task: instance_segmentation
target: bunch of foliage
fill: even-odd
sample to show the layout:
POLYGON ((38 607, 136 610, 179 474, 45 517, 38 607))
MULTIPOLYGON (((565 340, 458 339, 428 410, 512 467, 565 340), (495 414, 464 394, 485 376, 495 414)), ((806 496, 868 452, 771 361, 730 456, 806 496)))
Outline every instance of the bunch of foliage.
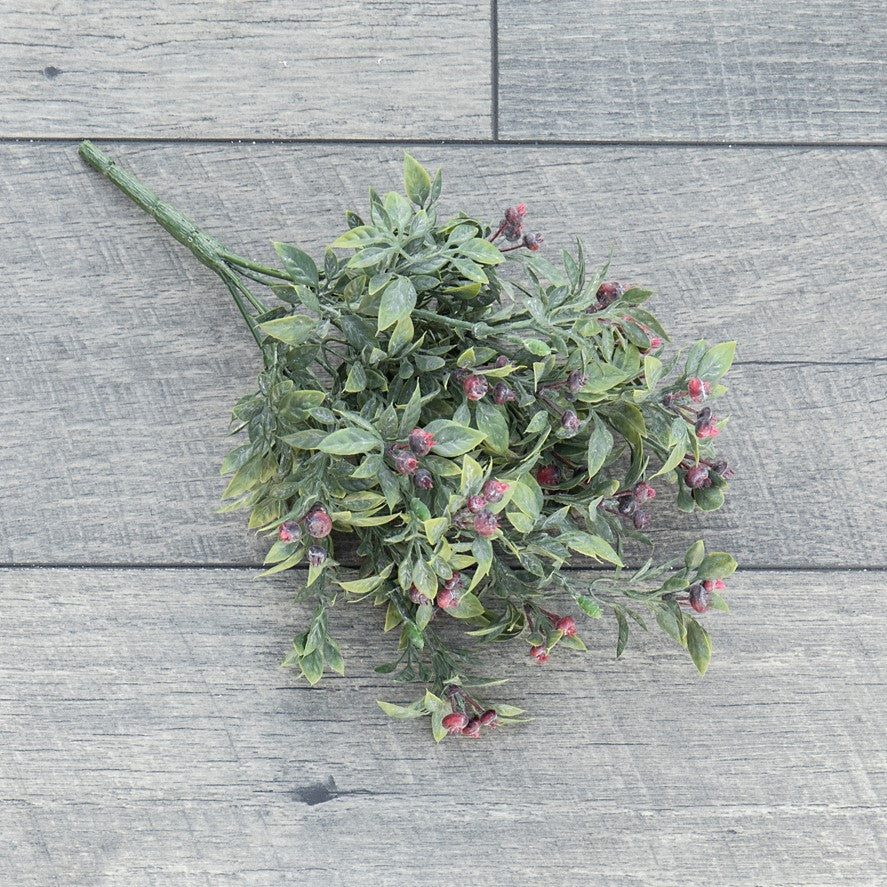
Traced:
POLYGON ((450 733, 476 737, 483 728, 520 720, 521 710, 480 700, 477 693, 500 682, 477 674, 477 647, 510 641, 525 645, 531 659, 543 664, 555 650, 585 651, 574 616, 616 619, 618 657, 629 639, 629 626, 657 625, 689 654, 701 674, 708 666, 712 643, 697 614, 727 607, 719 593, 736 564, 732 557, 694 544, 683 558, 629 572, 622 566, 627 544, 650 547, 648 503, 670 486, 673 503, 682 512, 720 509, 732 471, 714 454, 713 441, 723 426, 709 405, 726 391, 720 382, 733 358, 734 342, 667 354, 668 335, 644 306, 651 292, 606 280, 608 267, 589 270, 580 242, 556 264, 538 255, 541 235, 525 230, 525 207, 511 207, 495 226, 464 214, 440 216, 441 178, 405 156, 405 194, 371 192, 368 215, 347 214, 348 229, 330 245, 320 264, 294 245, 274 244, 283 268, 266 267, 233 254, 86 142, 81 155, 153 216, 225 282, 260 349, 264 365, 255 391, 234 405, 234 431, 242 441, 225 459, 227 509, 249 509, 249 527, 276 537, 267 555, 265 576, 308 564, 296 599, 314 601, 313 617, 284 660, 314 685, 327 670, 344 673, 343 656, 329 629, 330 611, 343 598, 380 607, 383 630, 393 636, 393 659, 375 669, 399 682, 424 683, 424 693, 409 705, 379 704, 397 718, 429 716, 436 740, 450 733), (578 557, 613 566, 610 572, 572 573, 562 571, 578 557), (343 551, 361 564, 358 573, 340 566, 343 551), (253 293, 257 283, 275 300, 271 307, 253 293))

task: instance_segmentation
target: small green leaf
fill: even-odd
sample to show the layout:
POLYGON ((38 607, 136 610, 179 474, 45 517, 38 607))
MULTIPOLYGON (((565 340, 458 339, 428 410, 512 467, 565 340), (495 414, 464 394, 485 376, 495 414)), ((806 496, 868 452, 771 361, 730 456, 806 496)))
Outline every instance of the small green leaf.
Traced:
POLYGON ((737 561, 730 555, 723 552, 712 552, 704 557, 698 567, 697 574, 697 581, 724 579, 733 573, 737 568, 737 561))
POLYGON ((712 646, 710 637, 704 628, 694 619, 687 618, 687 648, 693 661, 701 675, 705 674, 711 658, 712 646))
POLYGON ((411 155, 404 153, 404 183, 406 196, 415 204, 421 207, 425 205, 431 190, 431 180, 427 171, 411 155))
POLYGON ((259 324, 259 329, 267 335, 293 346, 302 344, 309 338, 316 328, 316 321, 309 316, 297 314, 276 319, 259 324))
POLYGON ((457 250, 459 254, 477 263, 489 265, 495 265, 500 263, 505 260, 499 249, 487 240, 482 238, 471 238, 458 246, 457 250))
POLYGON ((407 707, 397 705, 382 701, 377 700, 377 703, 384 713, 394 718, 401 719, 410 719, 423 716, 424 712, 421 708, 411 706, 407 707))
POLYGON ((700 566, 703 561, 705 553, 705 546, 703 540, 698 540, 687 551, 685 557, 685 564, 688 569, 693 570, 700 566))
POLYGON ((614 607, 614 612, 617 619, 618 627, 618 634, 616 652, 616 657, 620 658, 626 647, 629 636, 629 625, 622 609, 618 607, 614 607))
POLYGON ((593 618, 598 619, 602 617, 603 611, 599 605, 594 601, 592 599, 585 596, 579 595, 576 599, 578 606, 589 616, 593 618))
POLYGON ((589 477, 594 477, 600 469, 613 447, 613 436, 603 423, 596 419, 594 423, 594 429, 589 437, 587 448, 587 461, 589 477))
POLYGON ((701 358, 696 374, 701 380, 712 383, 718 380, 728 371, 733 361, 736 346, 736 342, 726 342, 714 346, 701 358))
POLYGON ((446 611, 449 615, 459 619, 467 619, 482 615, 485 611, 485 607, 477 596, 471 592, 465 592, 460 597, 457 606, 446 611))
POLYGON ((496 453, 503 454, 507 452, 509 444, 509 428, 507 419, 503 408, 485 400, 476 402, 476 422, 478 429, 485 434, 487 446, 496 453))
POLYGON ((435 453, 442 456, 452 457, 462 455, 474 449, 484 440, 485 436, 482 432, 449 420, 440 419, 430 422, 424 428, 435 437, 435 444, 431 450, 435 453))
POLYGON ((415 306, 417 298, 415 287, 410 279, 402 276, 396 276, 383 291, 380 303, 378 317, 378 331, 383 331, 404 317, 409 315, 415 306))
POLYGON ((523 346, 527 351, 535 356, 542 357, 548 356, 551 352, 551 348, 546 343, 538 339, 532 338, 523 342, 523 346))
POLYGON ((619 556, 609 543, 601 537, 578 531, 573 531, 566 533, 562 533, 559 538, 569 548, 585 556, 608 561, 618 566, 623 565, 619 556))
POLYGON ((366 452, 379 446, 382 441, 376 435, 364 429, 358 428, 343 428, 328 435, 321 441, 317 448, 326 453, 337 455, 351 455, 366 452))
POLYGON ((316 289, 319 281, 318 269, 313 259, 306 253, 300 249, 290 244, 275 242, 274 247, 283 264, 286 271, 297 285, 307 286, 316 289))

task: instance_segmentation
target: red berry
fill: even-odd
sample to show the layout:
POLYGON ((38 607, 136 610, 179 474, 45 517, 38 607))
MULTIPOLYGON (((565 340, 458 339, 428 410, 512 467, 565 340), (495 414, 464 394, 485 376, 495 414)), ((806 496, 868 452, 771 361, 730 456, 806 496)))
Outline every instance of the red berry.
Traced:
POLYGON ((660 348, 663 344, 663 340, 658 337, 654 337, 650 339, 650 348, 647 350, 654 350, 660 348))
POLYGON ((704 465, 699 464, 692 467, 686 472, 684 479, 687 486, 692 489, 697 489, 710 486, 711 482, 708 468, 704 465))
POLYGON ((635 485, 633 492, 636 500, 638 503, 643 504, 656 498, 656 492, 654 488, 645 482, 642 481, 635 485))
POLYGON ((549 655, 545 647, 541 645, 536 645, 531 648, 530 655, 534 659, 541 665, 548 661, 549 655))
POLYGON ((455 712, 445 716, 442 720, 442 726, 451 734, 457 734, 461 733, 468 723, 470 718, 463 713, 455 712))
POLYGON ((719 579, 715 581, 714 590, 719 591, 726 589, 726 584, 723 580, 719 579))
POLYGON ((572 617, 567 616, 565 617, 561 617, 555 624, 555 629, 562 632, 568 637, 573 637, 576 633, 577 628, 575 621, 572 617))
POLYGON ((410 448, 415 455, 421 457, 427 455, 435 443, 433 435, 419 428, 415 428, 410 434, 408 439, 410 448))
POLYGON ((404 447, 400 446, 388 450, 396 471, 403 475, 410 475, 418 468, 418 461, 415 455, 404 447))
POLYGON ((433 477, 429 471, 425 469, 417 469, 413 475, 413 483, 418 489, 425 490, 431 490, 434 486, 433 477))
POLYGON ((437 604, 441 609, 446 610, 454 608, 458 606, 458 601, 456 592, 454 589, 445 587, 438 592, 435 600, 437 604))
POLYGON ((527 232, 523 237, 522 243, 524 246, 532 251, 537 251, 544 239, 541 232, 527 232))
POLYGON ((517 398, 515 393, 505 382, 499 381, 494 387, 493 394, 494 402, 499 405, 512 402, 517 398))
POLYGON ((588 377, 584 375, 578 370, 574 370, 569 375, 567 381, 567 387, 571 394, 576 394, 588 383, 588 377))
POLYGON ((710 592, 714 591, 715 585, 714 580, 707 580, 703 581, 702 585, 705 591, 710 592))
POLYGON ((468 508, 471 512, 476 513, 480 511, 486 507, 487 503, 486 499, 480 495, 474 495, 469 497, 468 498, 466 504, 468 508))
POLYGON ((430 599, 424 594, 414 585, 408 590, 408 596, 411 601, 418 605, 429 603, 430 599))
POLYGON ((325 549, 317 545, 313 545, 308 548, 307 554, 310 566, 317 567, 321 566, 325 562, 327 555, 325 549))
POLYGON ((510 207, 504 212, 505 220, 512 225, 517 225, 521 224, 523 218, 526 214, 526 207, 524 204, 520 204, 516 207, 510 207))
POLYGON ((607 282, 601 284, 596 294, 599 302, 602 307, 607 307, 623 295, 624 291, 624 287, 619 283, 615 282, 607 282))
POLYGON ((484 726, 496 727, 498 715, 495 709, 488 709, 482 713, 479 719, 481 724, 484 726))
POLYGON ((500 482, 493 480, 488 480, 483 487, 483 495, 489 503, 495 504, 502 500, 503 497, 509 488, 509 484, 500 482))
POLYGON ((480 375, 470 374, 463 382, 463 390, 467 398, 473 401, 477 401, 483 398, 487 393, 489 389, 489 385, 485 377, 480 375))
POLYGON ((548 465, 540 468, 535 472, 535 477, 540 486, 547 487, 553 487, 561 484, 561 471, 556 465, 548 465))
POLYGON ((509 359, 504 355, 499 355, 496 360, 494 364, 496 368, 503 368, 509 363, 509 359))
POLYGON ((648 529, 652 521, 651 515, 647 513, 639 510, 633 515, 633 522, 636 529, 641 531, 648 529))
POLYGON ((710 384, 696 377, 689 379, 688 386, 688 391, 693 401, 700 402, 704 400, 710 393, 710 384))
POLYGON ((453 516, 453 523, 457 528, 462 529, 473 526, 474 522, 474 515, 466 508, 462 508, 453 516))
POLYGON ((280 525, 278 533, 279 540, 284 543, 290 543, 297 542, 301 539, 302 531, 298 522, 290 520, 285 522, 280 525))
POLYGON ((497 516, 485 508, 476 513, 474 525, 475 530, 479 536, 486 538, 493 536, 498 530, 499 526, 497 516))
POLYGON ((720 431, 718 428, 713 425, 708 425, 697 429, 696 434, 699 439, 713 438, 719 435, 720 431))
POLYGON ((696 612, 703 613, 709 608, 710 593, 701 584, 697 584, 690 587, 688 597, 690 605, 696 612))
POLYGON ((460 572, 455 571, 450 579, 445 581, 443 587, 447 589, 456 591, 460 589, 465 585, 464 580, 460 572))
POLYGON ((475 739, 479 737, 481 730, 481 723, 479 719, 473 717, 462 730, 461 733, 464 736, 475 739))
POLYGON ((332 531, 332 521, 328 513, 321 506, 308 514, 305 519, 305 527, 309 536, 315 539, 325 538, 332 531))
POLYGON ((575 435, 579 430, 580 426, 580 422, 576 413, 572 410, 567 410, 562 414, 561 423, 562 428, 570 435, 575 435))

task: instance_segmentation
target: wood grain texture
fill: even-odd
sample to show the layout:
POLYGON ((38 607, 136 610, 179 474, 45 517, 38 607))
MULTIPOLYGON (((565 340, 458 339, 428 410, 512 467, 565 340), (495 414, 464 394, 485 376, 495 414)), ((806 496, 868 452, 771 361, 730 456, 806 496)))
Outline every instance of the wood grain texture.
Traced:
POLYGON ((0 136, 122 136, 250 138, 267 137, 440 137, 487 138, 490 134, 490 93, 491 87, 489 3, 478 0, 331 0, 264 0, 260 3, 210 0, 179 0, 173 3, 62 0, 5 8, 0 45, 0 136))
POLYGON ((558 655, 543 669, 529 666, 521 644, 483 654, 517 682, 501 688, 510 702, 532 709, 538 720, 481 738, 433 745, 424 725, 391 721, 375 707, 375 698, 407 701, 413 689, 393 687, 370 668, 388 655, 390 639, 374 629, 380 614, 349 606, 333 616, 348 661, 349 675, 309 689, 277 667, 292 631, 309 613, 289 605, 290 580, 251 582, 244 571, 0 570, 4 641, 0 646, 0 842, 7 881, 21 887, 55 884, 278 885, 298 880, 307 885, 457 885, 469 871, 484 872, 484 883, 671 885, 877 885, 887 864, 887 759, 884 748, 887 621, 878 600, 885 574, 743 573, 730 581, 734 617, 714 617, 715 661, 705 680, 698 679, 683 654, 661 637, 638 638, 620 662, 613 660, 614 626, 605 623, 590 630, 590 656, 558 655))
MULTIPOLYGON (((733 551, 745 566, 845 566, 882 564, 883 497, 871 479, 884 472, 876 431, 884 416, 882 339, 871 334, 882 318, 884 259, 875 246, 883 235, 882 156, 879 152, 747 152, 741 159, 722 151, 567 151, 454 149, 427 152, 450 171, 451 206, 498 207, 516 193, 531 199, 553 246, 567 242, 566 231, 586 228, 601 206, 621 206, 620 224, 591 234, 590 250, 600 256, 617 230, 628 277, 663 282, 658 311, 681 333, 738 338, 740 358, 725 407, 734 418, 722 448, 739 472, 728 509, 702 519, 657 518, 664 551, 684 547, 704 532, 712 547, 733 551), (793 190, 807 178, 819 183, 816 204, 799 205, 793 190), (671 195, 643 193, 646 184, 660 179, 666 162, 671 195), (834 195, 852 187, 854 213, 839 212, 834 195), (774 338, 785 333, 785 345, 774 353, 774 338), (754 223, 742 222, 754 206, 754 223)), ((224 435, 230 405, 251 383, 258 366, 247 335, 217 282, 162 231, 77 160, 68 146, 6 145, 2 148, 3 192, 0 225, 7 263, 0 385, 0 452, 6 469, 0 477, 0 557, 4 563, 257 563, 263 546, 249 539, 239 516, 212 516, 222 484, 214 472, 229 444, 224 435)), ((340 224, 342 206, 361 205, 366 181, 396 185, 399 150, 199 146, 126 148, 115 153, 224 240, 262 258, 271 235, 309 245, 329 241, 340 224)))
POLYGON ((501 138, 758 142, 873 142, 887 138, 887 117, 883 85, 887 68, 887 11, 881 0, 814 0, 804 3, 777 4, 742 0, 673 0, 666 5, 638 0, 563 0, 557 3, 540 3, 535 0, 499 0, 499 126, 501 138))

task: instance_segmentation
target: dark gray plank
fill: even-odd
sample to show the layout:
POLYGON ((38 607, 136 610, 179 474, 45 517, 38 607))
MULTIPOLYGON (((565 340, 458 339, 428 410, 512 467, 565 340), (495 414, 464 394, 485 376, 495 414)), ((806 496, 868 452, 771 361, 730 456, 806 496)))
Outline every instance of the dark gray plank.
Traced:
POLYGON ((309 612, 289 606, 290 580, 253 583, 245 571, 178 571, 0 570, 3 623, 0 653, 0 841, 8 880, 20 887, 53 883, 267 885, 291 883, 294 870, 309 885, 452 885, 481 870, 487 883, 670 885, 876 885, 887 863, 884 711, 887 623, 877 600, 885 574, 758 573, 737 575, 730 583, 734 616, 711 619, 717 658, 703 681, 680 652, 658 637, 639 638, 620 663, 612 658, 614 637, 609 624, 590 631, 590 656, 558 655, 544 668, 530 667, 522 644, 483 654, 516 680, 502 689, 509 701, 531 709, 538 719, 518 729, 502 729, 475 742, 452 740, 435 747, 422 725, 389 721, 375 706, 375 698, 407 701, 410 688, 394 689, 370 667, 388 655, 391 641, 378 632, 379 615, 345 607, 333 620, 348 660, 349 675, 309 690, 277 667, 291 631, 309 612))
MULTIPOLYGON (((588 230, 591 254, 604 255, 617 237, 619 276, 660 285, 659 311, 672 329, 713 340, 738 337, 740 360, 726 408, 735 417, 723 444, 739 475, 728 511, 697 522, 660 521, 664 550, 691 543, 703 529, 714 547, 732 550, 746 566, 881 564, 879 517, 883 497, 869 479, 882 470, 875 446, 883 410, 883 341, 870 333, 881 324, 883 297, 883 158, 879 151, 746 152, 741 158, 720 150, 450 149, 423 152, 423 159, 447 166, 452 207, 487 207, 491 217, 516 194, 529 199, 554 251, 571 229, 588 230), (808 204, 799 203, 796 189, 814 180, 819 188, 808 204), (601 207, 620 206, 618 220, 598 227, 601 207)), ((248 336, 215 280, 164 233, 76 159, 72 146, 3 146, 1 232, 8 266, 0 344, 5 371, 0 378, 0 450, 6 468, 0 480, 0 555, 5 563, 255 563, 262 547, 249 541, 239 517, 211 515, 222 486, 214 473, 228 445, 224 433, 230 404, 248 387, 258 366, 248 336)), ((222 238, 262 258, 272 235, 311 246, 330 240, 341 223, 343 206, 362 206, 367 180, 383 187, 396 185, 401 151, 374 148, 145 146, 115 152, 222 238)))
POLYGON ((887 51, 887 14, 881 0, 814 0, 801 4, 751 4, 737 0, 673 0, 666 6, 635 0, 564 0, 555 4, 523 0, 499 0, 499 125, 502 138, 547 138, 634 141, 642 140, 751 142, 772 141, 801 142, 817 141, 870 142, 887 138, 884 83, 887 51))
POLYGON ((364 3, 269 0, 259 4, 189 0, 160 4, 141 1, 63 2, 17 6, 4 11, 0 50, 3 90, 0 99, 0 136, 123 136, 251 138, 286 137, 380 138, 385 137, 489 138, 491 85, 489 3, 478 0, 368 0, 364 3))

